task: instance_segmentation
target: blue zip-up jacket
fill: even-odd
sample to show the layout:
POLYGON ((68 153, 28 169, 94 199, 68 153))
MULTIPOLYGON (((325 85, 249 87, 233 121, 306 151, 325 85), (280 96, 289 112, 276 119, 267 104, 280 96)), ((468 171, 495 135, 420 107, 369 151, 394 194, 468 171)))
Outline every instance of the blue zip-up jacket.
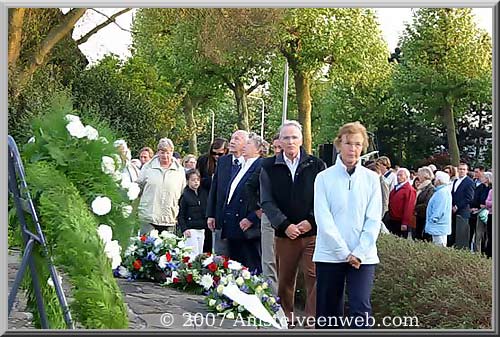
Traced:
POLYGON ((425 232, 431 235, 441 236, 442 235, 450 235, 452 231, 451 227, 452 221, 452 197, 450 189, 448 185, 441 185, 436 187, 434 193, 429 201, 426 212, 426 217, 425 232))

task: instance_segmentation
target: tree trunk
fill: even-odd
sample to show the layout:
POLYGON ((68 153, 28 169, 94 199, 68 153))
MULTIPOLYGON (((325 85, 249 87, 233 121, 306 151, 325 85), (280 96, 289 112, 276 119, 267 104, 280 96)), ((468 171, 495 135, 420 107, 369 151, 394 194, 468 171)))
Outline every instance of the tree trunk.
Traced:
POLYGON ((195 105, 189 94, 184 97, 183 104, 183 108, 185 119, 189 134, 189 153, 198 156, 197 145, 196 122, 194 117, 194 113, 195 105))
POLYGON ((17 60, 19 57, 21 49, 21 43, 23 27, 24 17, 25 12, 27 8, 15 8, 11 10, 8 25, 9 23, 9 29, 8 34, 9 38, 8 45, 8 64, 9 68, 15 67, 17 60))
POLYGON ((448 104, 442 108, 441 112, 444 124, 445 124, 447 132, 448 148, 452 165, 458 166, 460 161, 460 156, 456 132, 456 128, 453 113, 453 107, 448 104))
POLYGON ((294 79, 296 91, 296 96, 298 108, 298 116, 299 122, 303 128, 303 146, 307 153, 312 154, 312 145, 311 122, 311 103, 310 84, 308 76, 303 72, 299 70, 294 70, 294 79))
POLYGON ((243 83, 239 79, 234 82, 234 91, 233 89, 235 95, 237 112, 239 117, 238 124, 238 129, 243 130, 250 131, 249 122, 249 117, 247 101, 246 91, 243 83))

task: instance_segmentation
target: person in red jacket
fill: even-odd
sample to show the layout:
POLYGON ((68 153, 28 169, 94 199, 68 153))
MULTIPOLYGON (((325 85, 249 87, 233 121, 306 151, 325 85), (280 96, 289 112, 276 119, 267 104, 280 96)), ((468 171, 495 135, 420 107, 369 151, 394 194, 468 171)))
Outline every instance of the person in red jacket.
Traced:
POLYGON ((389 226, 389 231, 394 234, 401 237, 407 238, 412 225, 412 218, 414 211, 416 200, 416 192, 409 182, 410 172, 405 168, 400 168, 397 172, 397 183, 394 188, 390 193, 389 198, 389 213, 390 217, 389 226))

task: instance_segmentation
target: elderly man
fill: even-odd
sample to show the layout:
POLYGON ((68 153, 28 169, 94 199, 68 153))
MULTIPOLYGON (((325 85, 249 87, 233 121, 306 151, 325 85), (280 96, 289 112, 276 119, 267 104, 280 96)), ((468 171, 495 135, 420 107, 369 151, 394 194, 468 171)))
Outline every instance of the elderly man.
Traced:
POLYGON ((214 246, 215 254, 228 256, 228 246, 227 239, 222 239, 221 234, 223 219, 223 210, 226 199, 226 193, 229 189, 230 183, 242 166, 244 160, 242 155, 243 149, 248 140, 248 132, 243 130, 236 130, 233 134, 229 143, 229 154, 223 156, 218 159, 216 169, 212 179, 207 205, 207 224, 210 230, 215 231, 215 239, 214 246))
POLYGON ((153 229, 156 229, 160 231, 167 230, 174 233, 176 226, 176 220, 178 213, 178 201, 181 196, 186 183, 185 173, 183 168, 178 161, 173 158, 174 146, 171 140, 167 138, 161 138, 158 144, 158 155, 144 165, 137 181, 141 189, 142 193, 138 209, 141 223, 141 234, 147 233, 153 229))
POLYGON ((278 295, 281 299, 281 305, 289 321, 293 318, 295 287, 298 268, 300 262, 303 271, 307 296, 305 308, 305 316, 314 316, 316 303, 316 279, 315 266, 312 260, 315 246, 316 234, 316 222, 314 216, 314 182, 317 174, 326 168, 325 163, 319 159, 306 153, 302 146, 303 140, 301 125, 295 121, 285 121, 279 131, 281 144, 283 151, 275 156, 263 159, 260 180, 261 206, 275 230, 276 239, 275 246, 278 263, 278 295))
POLYGON ((458 248, 462 248, 469 249, 470 228, 468 222, 471 214, 470 205, 474 197, 474 182, 468 175, 468 164, 461 162, 458 167, 458 178, 452 183, 452 232, 450 237, 448 237, 448 246, 454 246, 458 248))

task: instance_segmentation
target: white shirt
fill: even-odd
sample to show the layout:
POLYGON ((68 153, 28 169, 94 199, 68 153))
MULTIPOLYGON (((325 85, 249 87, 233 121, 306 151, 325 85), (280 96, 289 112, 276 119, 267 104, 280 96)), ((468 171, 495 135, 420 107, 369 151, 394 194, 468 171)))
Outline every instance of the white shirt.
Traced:
POLYGON ((232 164, 236 163, 235 162, 235 159, 238 160, 239 164, 242 165, 243 165, 243 164, 245 161, 243 156, 237 157, 235 157, 234 153, 232 156, 232 164))
POLYGON ((460 178, 460 177, 456 179, 452 186, 453 186, 453 192, 457 192, 455 191, 459 188, 458 187, 463 180, 464 180, 466 176, 465 176, 460 178))
POLYGON ((233 180, 230 187, 229 194, 227 202, 227 204, 229 204, 236 188, 243 177, 244 175, 248 170, 254 162, 254 161, 258 159, 260 157, 253 157, 255 158, 250 158, 246 161, 244 163, 234 179, 233 180))
POLYGON ((293 161, 291 160, 283 153, 284 160, 291 173, 292 181, 294 181, 295 173, 298 167, 300 159, 300 151, 297 156, 293 161))

